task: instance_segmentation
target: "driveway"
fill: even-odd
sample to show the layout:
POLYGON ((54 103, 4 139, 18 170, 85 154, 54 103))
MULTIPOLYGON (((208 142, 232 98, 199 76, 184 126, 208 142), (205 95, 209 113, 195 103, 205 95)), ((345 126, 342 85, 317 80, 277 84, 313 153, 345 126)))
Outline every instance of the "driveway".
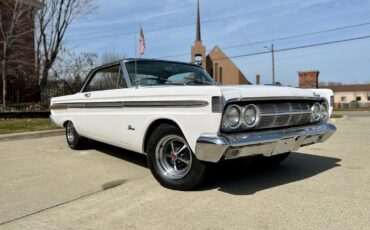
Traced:
POLYGON ((203 186, 196 191, 184 192, 168 190, 160 186, 151 175, 144 156, 107 145, 95 143, 90 150, 74 151, 67 147, 64 136, 58 136, 0 142, 0 229, 188 229, 370 229, 370 118, 360 117, 351 117, 346 119, 337 119, 335 123, 338 129, 337 133, 326 143, 305 147, 294 153, 279 166, 268 168, 257 162, 248 160, 228 162, 213 167, 211 175, 203 186))

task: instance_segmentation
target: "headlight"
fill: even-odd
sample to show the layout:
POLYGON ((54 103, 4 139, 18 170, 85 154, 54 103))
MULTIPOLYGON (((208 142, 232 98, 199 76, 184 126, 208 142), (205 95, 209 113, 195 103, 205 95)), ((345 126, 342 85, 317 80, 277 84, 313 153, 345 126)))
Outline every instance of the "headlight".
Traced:
POLYGON ((322 120, 326 120, 329 116, 329 107, 327 103, 325 102, 321 104, 321 118, 322 120))
POLYGON ((228 107, 225 113, 225 121, 228 127, 233 128, 238 128, 241 124, 241 109, 239 106, 235 105, 232 105, 228 107))
POLYGON ((321 116, 321 106, 320 104, 316 102, 316 104, 315 102, 311 108, 311 122, 316 122, 320 120, 321 116))
POLYGON ((252 127, 253 127, 257 125, 259 121, 260 114, 259 110, 257 106, 253 104, 252 104, 245 106, 243 115, 245 126, 246 124, 249 128, 252 127))

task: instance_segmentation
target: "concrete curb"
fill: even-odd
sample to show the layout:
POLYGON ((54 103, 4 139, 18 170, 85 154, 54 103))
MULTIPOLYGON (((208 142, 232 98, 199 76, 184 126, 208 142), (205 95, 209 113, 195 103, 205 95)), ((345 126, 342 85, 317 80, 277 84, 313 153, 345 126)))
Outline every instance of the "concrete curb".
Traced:
POLYGON ((4 134, 0 135, 0 142, 8 141, 17 140, 29 139, 46 137, 63 135, 65 131, 64 129, 55 129, 51 130, 37 131, 20 133, 8 134, 4 134))

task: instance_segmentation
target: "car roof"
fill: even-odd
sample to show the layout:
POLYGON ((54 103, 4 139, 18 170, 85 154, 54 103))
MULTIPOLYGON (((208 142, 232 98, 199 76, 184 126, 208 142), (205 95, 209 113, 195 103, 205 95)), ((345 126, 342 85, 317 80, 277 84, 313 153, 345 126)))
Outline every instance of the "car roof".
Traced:
POLYGON ((158 59, 140 58, 123 58, 125 59, 120 59, 112 62, 106 63, 97 67, 93 68, 96 69, 98 69, 115 65, 119 64, 123 62, 134 62, 135 60, 139 62, 142 61, 162 62, 167 62, 179 64, 182 64, 194 66, 201 67, 201 66, 196 64, 184 62, 176 61, 166 60, 158 59))

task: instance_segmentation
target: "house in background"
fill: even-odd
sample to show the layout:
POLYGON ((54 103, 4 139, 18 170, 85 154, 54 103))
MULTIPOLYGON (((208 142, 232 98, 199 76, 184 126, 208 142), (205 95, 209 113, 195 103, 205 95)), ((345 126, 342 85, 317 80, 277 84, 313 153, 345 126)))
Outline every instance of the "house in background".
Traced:
POLYGON ((299 88, 324 88, 331 89, 334 94, 334 107, 339 108, 353 108, 366 107, 370 107, 370 84, 347 84, 325 85, 320 85, 318 80, 320 71, 315 70, 309 71, 302 71, 298 72, 299 76, 299 88))
POLYGON ((214 79, 222 84, 226 84, 230 85, 235 84, 250 84, 250 83, 245 76, 235 64, 226 55, 217 45, 206 56, 206 48, 203 44, 201 38, 200 16, 199 1, 198 0, 197 5, 197 12, 196 33, 196 37, 195 41, 194 46, 191 47, 191 62, 201 65, 214 79))
MULTIPOLYGON (((36 88, 38 83, 35 74, 35 43, 34 38, 35 16, 36 11, 42 8, 42 4, 36 0, 16 0, 30 11, 27 15, 27 23, 26 27, 30 29, 23 30, 28 32, 23 34, 20 38, 16 40, 13 46, 8 51, 8 66, 7 70, 8 74, 7 79, 7 96, 6 101, 11 104, 34 101, 37 96, 36 88)), ((7 7, 9 2, 11 4, 17 2, 14 0, 1 0, 0 5, 0 10, 2 14, 2 26, 4 28, 11 23, 11 10, 7 7)), ((3 78, 0 71, 0 100, 2 102, 3 78)), ((3 50, 4 43, 3 37, 0 35, 0 49, 3 50)), ((0 60, 3 60, 3 53, 0 51, 0 60)))
POLYGON ((332 89, 334 93, 334 97, 335 107, 340 108, 351 108, 366 107, 370 107, 370 84, 351 84, 347 85, 332 85, 322 86, 322 88, 327 88, 332 89))

